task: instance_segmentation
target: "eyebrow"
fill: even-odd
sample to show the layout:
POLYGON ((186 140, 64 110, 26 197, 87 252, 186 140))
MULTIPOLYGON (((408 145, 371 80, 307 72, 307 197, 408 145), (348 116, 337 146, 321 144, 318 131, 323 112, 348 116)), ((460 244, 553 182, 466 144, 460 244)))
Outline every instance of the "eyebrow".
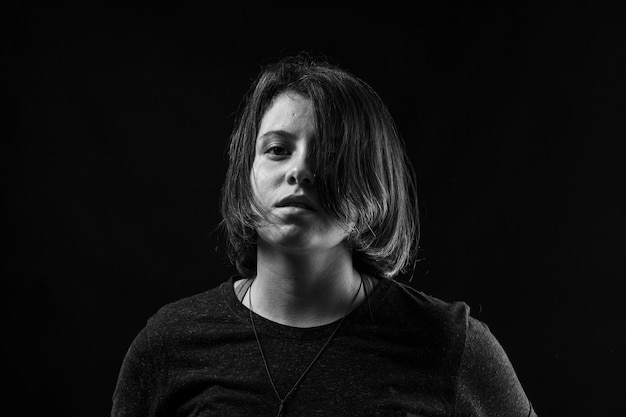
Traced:
POLYGON ((295 138, 296 135, 293 134, 284 130, 271 130, 264 133, 258 137, 259 140, 264 139, 271 136, 280 136, 289 139, 295 138))

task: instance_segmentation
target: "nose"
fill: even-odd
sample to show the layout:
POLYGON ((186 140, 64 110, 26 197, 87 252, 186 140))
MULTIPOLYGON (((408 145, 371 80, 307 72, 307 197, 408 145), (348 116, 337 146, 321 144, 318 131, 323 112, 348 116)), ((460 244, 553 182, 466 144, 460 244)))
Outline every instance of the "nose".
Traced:
POLYGON ((292 185, 311 186, 315 185, 316 177, 309 163, 307 156, 303 155, 298 158, 294 158, 294 162, 293 166, 289 169, 286 175, 286 180, 288 184, 292 185))

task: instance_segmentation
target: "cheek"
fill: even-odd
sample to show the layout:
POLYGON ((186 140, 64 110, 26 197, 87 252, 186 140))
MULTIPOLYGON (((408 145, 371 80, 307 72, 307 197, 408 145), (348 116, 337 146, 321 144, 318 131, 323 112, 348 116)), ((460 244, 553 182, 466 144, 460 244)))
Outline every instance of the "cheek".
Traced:
POLYGON ((271 198, 271 193, 273 181, 273 177, 267 171, 256 165, 254 165, 252 170, 250 174, 250 182, 254 196, 260 202, 264 202, 271 198))

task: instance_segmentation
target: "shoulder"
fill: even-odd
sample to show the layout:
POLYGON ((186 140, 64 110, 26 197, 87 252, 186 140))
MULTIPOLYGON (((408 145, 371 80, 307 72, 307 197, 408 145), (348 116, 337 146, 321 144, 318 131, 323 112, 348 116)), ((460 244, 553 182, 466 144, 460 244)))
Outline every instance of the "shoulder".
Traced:
POLYGON ((206 324, 211 321, 218 320, 226 313, 227 307, 225 297, 226 291, 232 284, 230 280, 212 289, 177 300, 166 304, 159 308, 154 315, 149 318, 146 324, 146 330, 153 334, 165 333, 170 334, 178 329, 191 327, 198 325, 206 324))
POLYGON ((469 307, 463 302, 449 302, 433 296, 428 295, 403 283, 392 280, 382 280, 372 295, 372 318, 376 334, 387 340, 392 340, 395 345, 411 350, 425 350, 431 353, 430 357, 433 365, 439 366, 450 375, 454 374, 460 362, 466 335, 469 317, 469 307))
POLYGON ((224 311, 222 297, 226 282, 216 288, 166 304, 147 320, 146 324, 133 340, 124 358, 113 398, 113 408, 112 415, 148 415, 149 411, 160 398, 162 388, 166 385, 173 355, 179 355, 184 351, 183 347, 190 344, 194 337, 202 334, 200 330, 211 329, 210 320, 220 319, 219 310, 224 311))
POLYGON ((487 415, 509 416, 534 416, 535 414, 512 365, 504 349, 485 323, 470 317, 467 330, 461 362, 459 368, 457 383, 457 409, 467 411, 471 414, 481 410, 487 415))
POLYGON ((224 295, 230 280, 214 288, 166 304, 161 307, 151 316, 147 320, 144 326, 135 338, 130 348, 131 351, 137 353, 142 352, 147 355, 159 355, 163 356, 185 337, 199 331, 206 332, 215 327, 215 322, 223 321, 225 316, 228 317, 228 310, 224 295))
POLYGON ((147 364, 151 363, 158 368, 181 349, 180 347, 194 338, 213 334, 216 328, 220 327, 218 323, 227 321, 229 316, 224 295, 228 281, 218 286, 203 292, 168 303, 159 308, 146 322, 144 326, 135 337, 126 353, 126 361, 147 364))
POLYGON ((388 280, 381 283, 387 288, 380 302, 384 305, 384 309, 392 313, 394 321, 399 320, 403 326, 421 326, 448 327, 456 332, 465 333, 470 315, 470 309, 466 303, 459 301, 446 301, 424 293, 406 284, 393 280, 388 280))
POLYGON ((230 317, 226 297, 227 289, 232 287, 232 279, 216 287, 166 304, 159 308, 152 316, 148 318, 144 326, 135 337, 127 353, 127 360, 135 359, 144 362, 157 362, 166 361, 169 355, 177 351, 179 346, 200 335, 211 335, 220 324, 228 321, 230 317))
POLYGON ((510 361, 501 345, 485 323, 471 316, 469 306, 463 302, 450 302, 431 296, 399 282, 392 281, 387 284, 385 296, 381 298, 379 311, 387 311, 383 325, 391 328, 408 327, 404 335, 419 342, 420 346, 429 346, 429 351, 438 353, 429 357, 431 363, 444 365, 446 370, 456 381, 456 409, 463 415, 534 416, 535 414, 523 390, 510 361))

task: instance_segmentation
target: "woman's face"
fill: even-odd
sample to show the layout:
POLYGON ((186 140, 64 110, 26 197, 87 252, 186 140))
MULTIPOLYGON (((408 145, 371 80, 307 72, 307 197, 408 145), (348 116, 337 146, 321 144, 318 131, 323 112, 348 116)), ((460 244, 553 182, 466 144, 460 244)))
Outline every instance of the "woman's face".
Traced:
POLYGON ((309 150, 317 135, 313 107, 309 99, 295 92, 284 92, 275 97, 272 104, 262 118, 255 147, 255 156, 251 173, 251 182, 256 200, 269 214, 257 229, 260 244, 267 244, 288 252, 298 252, 325 249, 330 249, 343 243, 348 234, 320 208, 317 190, 316 177, 310 164, 309 150))

